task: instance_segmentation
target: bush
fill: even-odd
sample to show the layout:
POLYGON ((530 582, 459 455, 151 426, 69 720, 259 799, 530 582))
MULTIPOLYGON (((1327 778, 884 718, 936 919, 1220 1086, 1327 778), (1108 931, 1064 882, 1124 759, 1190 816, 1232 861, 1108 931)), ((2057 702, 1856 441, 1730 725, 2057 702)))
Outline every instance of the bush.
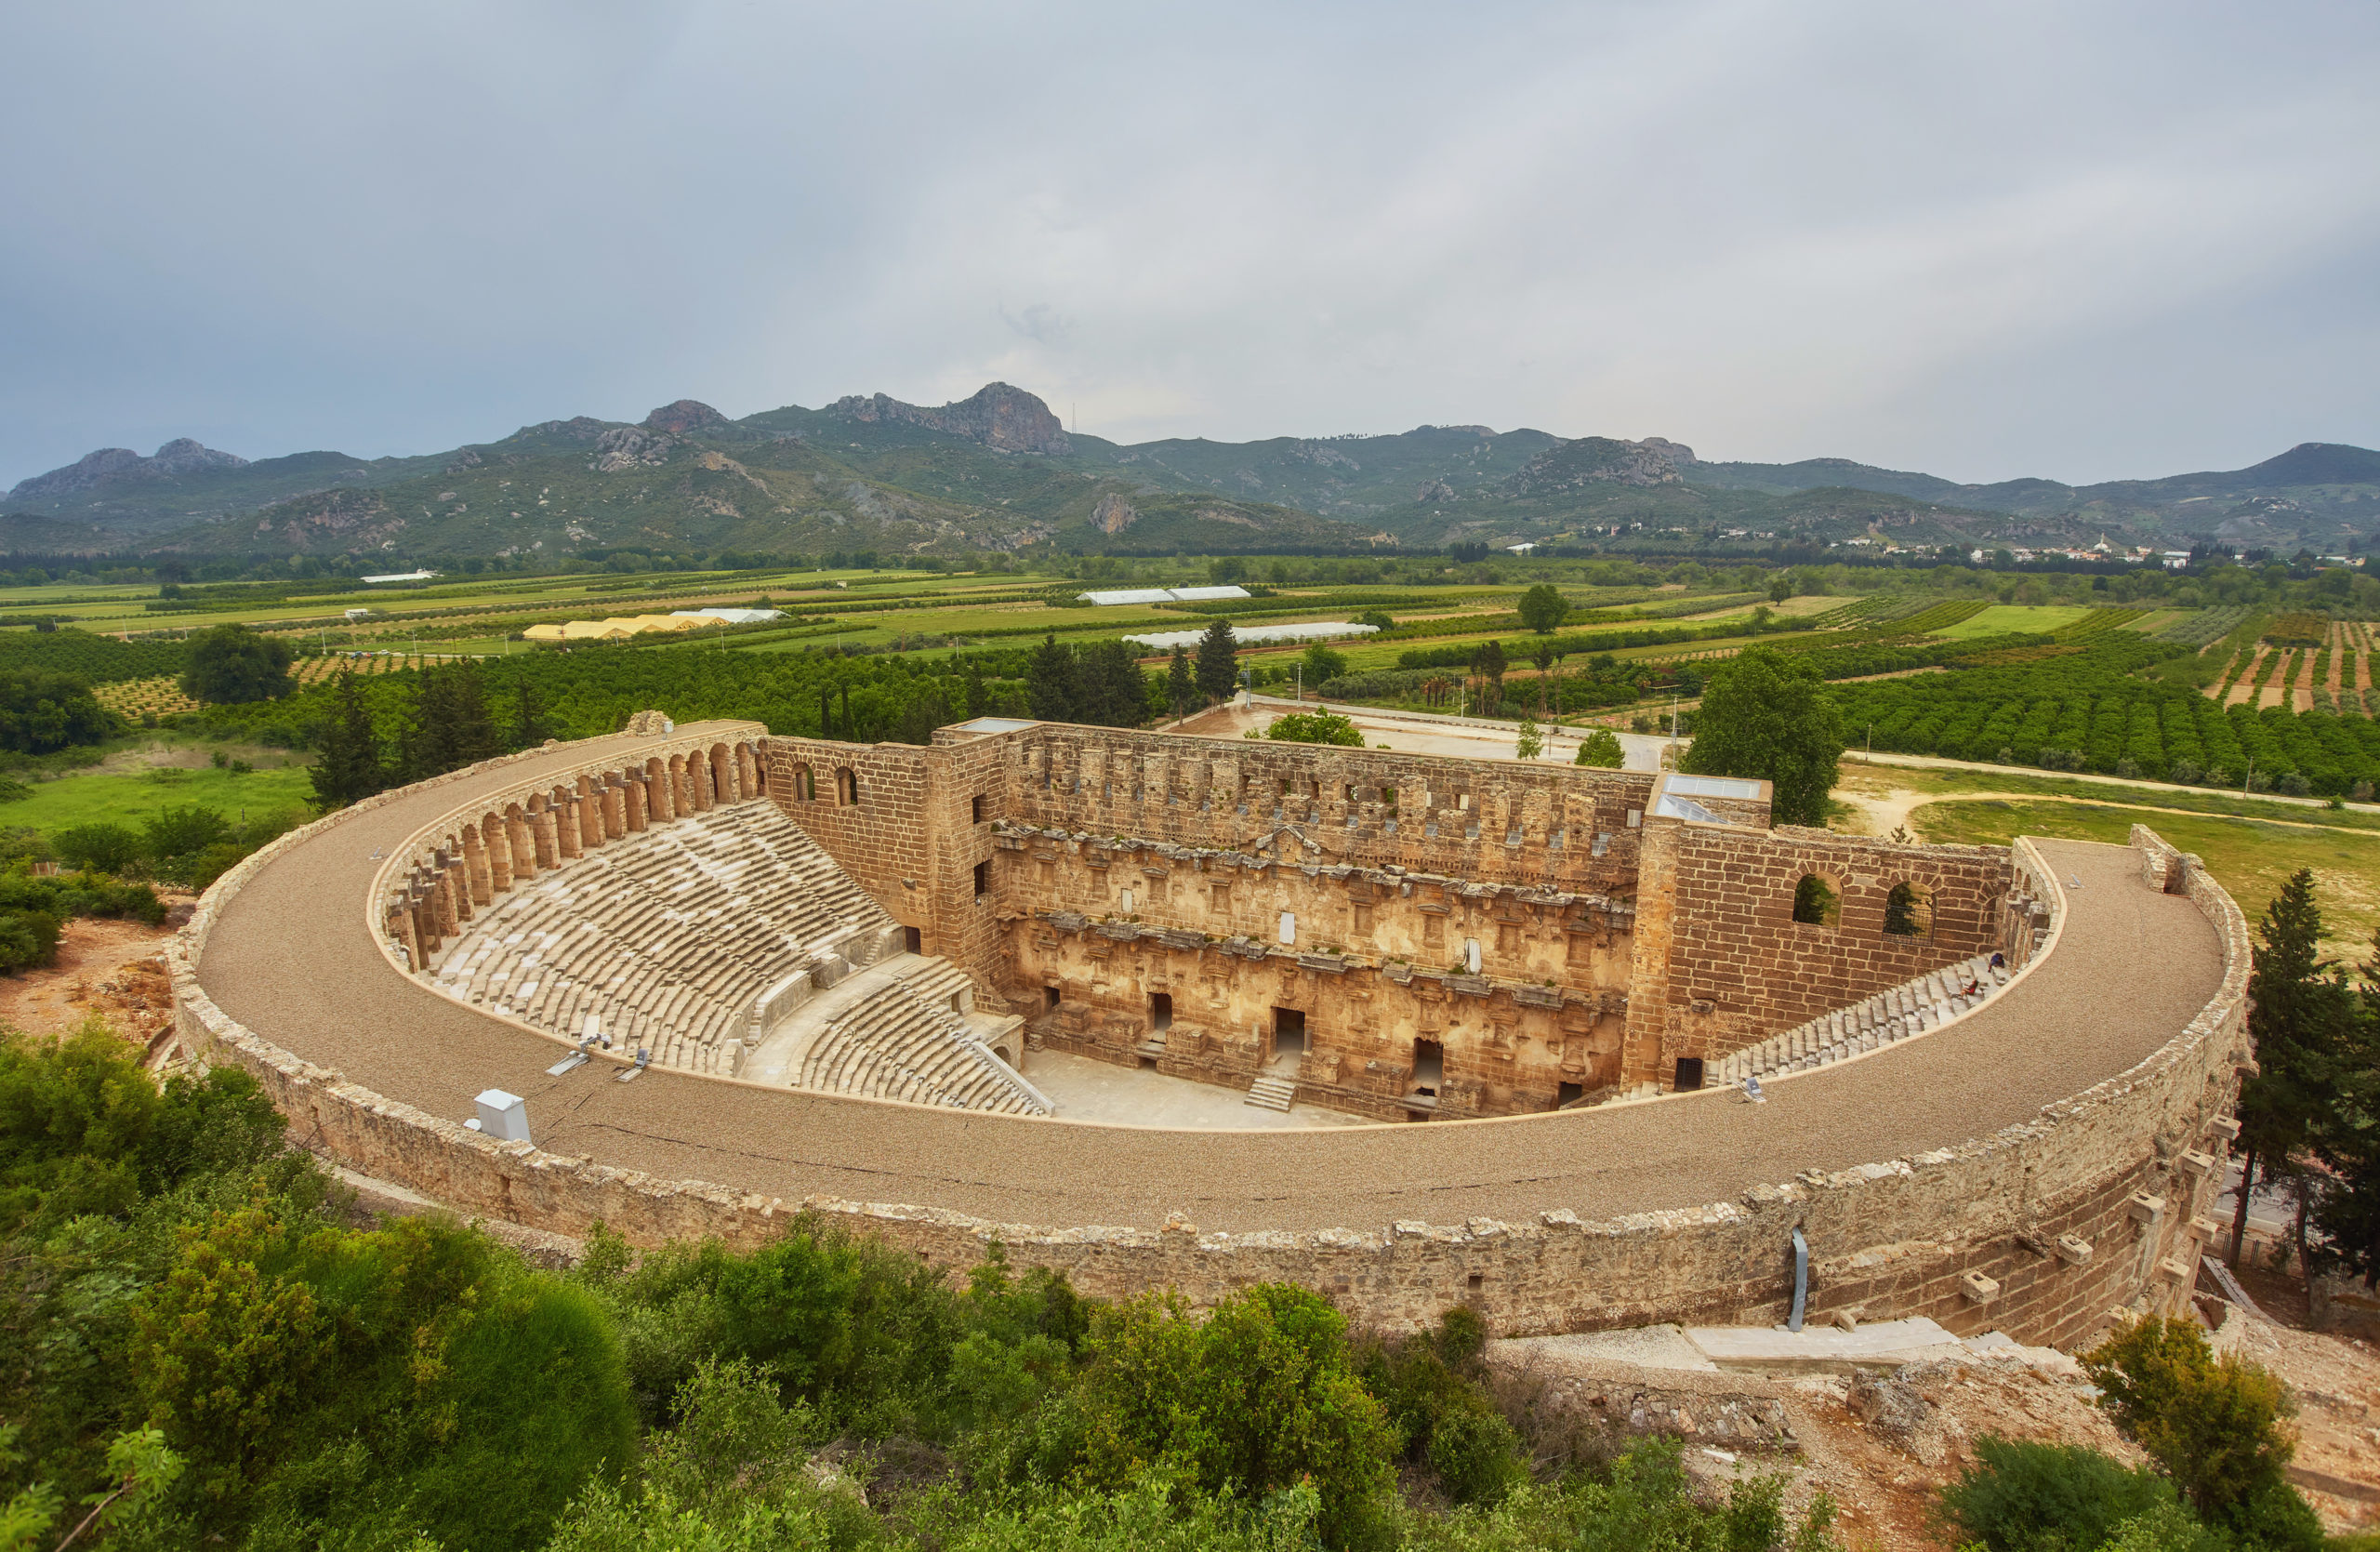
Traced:
POLYGON ((1223 1300, 1200 1322, 1176 1296, 1146 1294, 1109 1307, 1094 1320, 1081 1396, 1088 1421, 1086 1475, 1094 1484, 1118 1488, 1150 1472, 1182 1475, 1203 1491, 1260 1498, 1309 1480, 1320 1497, 1320 1530, 1333 1545, 1344 1544, 1368 1519, 1391 1479, 1388 1464, 1397 1441, 1379 1404, 1352 1373, 1342 1318, 1315 1293, 1285 1284, 1262 1284, 1223 1300))
POLYGON ((1993 1552, 2069 1552, 2100 1546, 2121 1523, 2175 1506, 2174 1487, 2149 1468, 2128 1469, 2108 1456, 2086 1448, 2016 1441, 1987 1436, 1976 1440, 1977 1462, 1941 1492, 1940 1512, 1953 1541, 1977 1543, 1993 1552))
POLYGON ((2269 1372, 2229 1354, 2216 1360, 2195 1322, 2149 1317, 2123 1329, 2081 1360, 2121 1430, 2160 1464, 2205 1521, 2255 1535, 2263 1545, 2320 1546, 2319 1528, 2307 1543, 2288 1527, 2293 1501, 2309 1524, 2313 1519, 2283 1475, 2295 1445, 2282 1422, 2289 1409, 2283 1386, 2269 1372))
POLYGON ((1348 717, 1335 713, 1318 711, 1310 713, 1297 712, 1286 713, 1276 719, 1264 736, 1271 740, 1360 748, 1366 747, 1366 738, 1348 717))
POLYGON ((89 871, 112 874, 124 872, 143 856, 143 837, 127 827, 110 823, 94 823, 70 827, 56 833, 51 841, 60 857, 71 865, 89 871))

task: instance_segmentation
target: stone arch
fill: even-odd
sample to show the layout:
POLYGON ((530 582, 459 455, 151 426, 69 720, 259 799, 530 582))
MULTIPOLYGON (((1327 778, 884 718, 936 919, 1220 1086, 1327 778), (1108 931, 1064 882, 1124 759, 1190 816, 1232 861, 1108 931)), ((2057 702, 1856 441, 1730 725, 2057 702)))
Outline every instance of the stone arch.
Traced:
POLYGON ((1904 879, 1895 883, 1886 894, 1882 928, 1885 935, 1923 939, 1932 937, 1934 923, 1934 898, 1933 892, 1904 879))
POLYGON ((1843 892, 1836 881, 1818 872, 1805 873, 1797 882, 1791 903, 1791 918, 1797 923, 1831 927, 1840 925, 1843 892))
POLYGON ((837 804, 844 806, 856 806, 860 801, 860 784, 855 772, 849 765, 836 768, 834 776, 837 804))

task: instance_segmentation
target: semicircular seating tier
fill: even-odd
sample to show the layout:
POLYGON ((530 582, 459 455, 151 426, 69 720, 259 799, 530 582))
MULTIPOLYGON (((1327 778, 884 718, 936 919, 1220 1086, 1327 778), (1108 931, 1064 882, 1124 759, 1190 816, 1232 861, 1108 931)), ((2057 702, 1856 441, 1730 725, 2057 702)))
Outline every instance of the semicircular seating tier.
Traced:
POLYGON ((997 1052, 1014 1052, 1018 1017, 975 1013, 975 988, 965 972, 946 960, 906 951, 903 928, 774 804, 750 798, 688 813, 609 841, 590 829, 593 846, 491 897, 454 936, 425 951, 431 984, 448 997, 571 1040, 667 1068, 961 1108, 1044 1115, 1052 1108, 997 1052))

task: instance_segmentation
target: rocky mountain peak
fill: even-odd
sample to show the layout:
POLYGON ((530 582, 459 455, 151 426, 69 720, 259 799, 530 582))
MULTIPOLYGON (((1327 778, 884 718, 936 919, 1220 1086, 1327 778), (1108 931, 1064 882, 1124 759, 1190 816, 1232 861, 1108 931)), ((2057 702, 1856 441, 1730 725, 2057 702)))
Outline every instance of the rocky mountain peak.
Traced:
POLYGON ((933 408, 910 405, 883 394, 845 396, 828 407, 829 412, 864 423, 906 423, 962 436, 997 450, 1061 455, 1073 451, 1060 421, 1038 396, 1004 383, 994 381, 969 398, 933 408))
POLYGON ((690 399, 682 399, 653 410, 641 423, 646 429, 666 433, 686 434, 730 423, 728 418, 711 406, 690 399))
POLYGON ((1681 483, 1684 469, 1696 461, 1690 448, 1656 436, 1636 442, 1599 437, 1586 437, 1559 443, 1540 452, 1507 483, 1508 493, 1517 496, 1542 496, 1596 484, 1646 486, 1681 483))
POLYGON ((192 438, 177 438, 161 445, 155 455, 145 458, 129 448, 98 449, 73 463, 24 480, 8 492, 8 499, 25 501, 51 499, 89 490, 107 481, 161 479, 214 469, 235 469, 246 466, 249 459, 206 447, 192 438))

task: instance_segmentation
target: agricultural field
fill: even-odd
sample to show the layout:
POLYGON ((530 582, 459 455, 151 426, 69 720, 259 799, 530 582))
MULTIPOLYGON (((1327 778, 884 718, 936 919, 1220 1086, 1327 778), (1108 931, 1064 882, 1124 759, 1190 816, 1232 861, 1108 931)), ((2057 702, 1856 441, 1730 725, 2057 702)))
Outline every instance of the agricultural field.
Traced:
POLYGON ((2012 633, 2050 633, 2079 623, 2095 611, 2086 606, 1995 604, 1983 608, 1967 618, 1937 632, 1950 640, 2012 633))
POLYGON ((174 675, 112 683, 96 687, 95 697, 108 709, 137 722, 145 717, 161 717, 197 710, 199 703, 182 693, 174 675))

